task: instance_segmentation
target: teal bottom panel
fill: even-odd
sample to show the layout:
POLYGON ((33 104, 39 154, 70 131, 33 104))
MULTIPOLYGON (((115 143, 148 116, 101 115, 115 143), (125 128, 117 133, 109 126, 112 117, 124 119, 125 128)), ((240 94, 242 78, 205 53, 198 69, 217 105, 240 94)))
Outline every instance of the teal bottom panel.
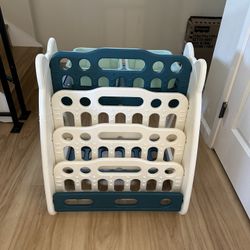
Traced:
POLYGON ((59 212, 68 211, 180 211, 183 200, 183 196, 182 193, 176 192, 58 192, 54 194, 53 198, 55 210, 59 212))

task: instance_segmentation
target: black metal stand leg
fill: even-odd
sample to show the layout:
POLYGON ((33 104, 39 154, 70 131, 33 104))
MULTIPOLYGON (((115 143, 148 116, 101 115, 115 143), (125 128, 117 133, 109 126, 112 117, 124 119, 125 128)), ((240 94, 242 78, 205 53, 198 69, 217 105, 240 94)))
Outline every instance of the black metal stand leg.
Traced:
POLYGON ((19 133, 23 125, 23 123, 19 121, 15 107, 12 97, 8 82, 6 76, 5 71, 1 57, 0 58, 0 79, 2 83, 3 88, 5 95, 10 111, 10 113, 6 112, 2 114, 6 116, 9 114, 12 118, 13 123, 14 125, 11 131, 13 133, 19 133))
POLYGON ((31 112, 26 109, 26 108, 19 79, 13 57, 7 32, 5 26, 1 9, 0 7, 0 30, 3 43, 5 51, 8 61, 12 76, 13 80, 13 82, 15 85, 15 89, 18 100, 21 110, 21 114, 20 119, 22 120, 26 120, 31 112))

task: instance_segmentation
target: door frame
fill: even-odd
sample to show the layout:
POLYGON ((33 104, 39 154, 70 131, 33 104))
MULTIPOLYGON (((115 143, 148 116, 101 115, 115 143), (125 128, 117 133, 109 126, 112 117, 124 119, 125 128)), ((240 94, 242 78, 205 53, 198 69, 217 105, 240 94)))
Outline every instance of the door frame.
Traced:
MULTIPOLYGON (((250 8, 249 6, 247 13, 241 33, 239 39, 236 49, 237 53, 236 53, 230 68, 229 74, 228 75, 226 81, 216 112, 216 116, 214 117, 214 121, 212 127, 210 128, 205 118, 202 113, 201 122, 201 133, 208 147, 213 148, 216 137, 218 134, 219 130, 222 120, 222 118, 218 118, 223 102, 228 102, 231 92, 233 86, 235 82, 235 79, 237 75, 240 63, 241 63, 244 53, 250 34, 250 8)), ((213 59, 212 62, 213 64, 213 59)))

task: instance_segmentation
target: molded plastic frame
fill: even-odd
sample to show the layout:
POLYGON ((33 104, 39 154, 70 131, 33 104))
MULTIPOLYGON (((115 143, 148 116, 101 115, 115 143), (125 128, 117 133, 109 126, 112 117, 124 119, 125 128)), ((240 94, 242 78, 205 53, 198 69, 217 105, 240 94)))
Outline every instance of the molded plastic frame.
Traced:
POLYGON ((83 192, 58 192, 53 195, 53 199, 55 206, 55 211, 59 212, 74 211, 139 211, 180 211, 183 199, 183 195, 178 192, 83 192), (93 201, 93 203, 88 205, 69 205, 64 202, 69 199, 82 200, 80 199, 93 201), (136 204, 126 205, 118 205, 114 202, 119 199, 123 200, 130 199, 138 201, 136 204), (161 205, 161 201, 171 202, 165 205, 161 205))
POLYGON ((185 56, 179 55, 170 55, 153 53, 146 50, 139 49, 109 48, 100 48, 86 52, 66 51, 60 51, 55 53, 50 60, 50 65, 54 92, 64 89, 62 82, 64 81, 65 77, 69 76, 73 80, 72 85, 65 89, 84 90, 94 89, 98 87, 98 80, 103 77, 106 77, 109 81, 109 87, 133 87, 133 83, 135 79, 140 78, 144 80, 144 89, 159 92, 178 92, 186 95, 188 87, 192 67, 189 61, 185 56), (143 60, 146 66, 141 70, 112 69, 103 69, 98 65, 99 61, 104 58, 131 59, 143 60), (60 60, 64 58, 70 60, 71 67, 65 70, 64 68, 60 66, 60 60), (89 77, 93 83, 89 86, 84 86, 80 85, 81 77, 89 77), (88 60, 90 64, 90 68, 83 71, 79 64, 82 59, 88 60), (155 72, 153 69, 153 64, 160 61, 164 66, 161 72, 155 72), (160 79, 162 83, 160 88, 151 87, 151 81, 154 79, 160 79), (177 64, 181 65, 179 72, 174 71, 172 66, 177 64), (168 89, 168 82, 173 79, 175 79, 175 85, 168 89))
POLYGON ((82 191, 81 185, 83 180, 86 180, 90 183, 91 187, 89 191, 98 191, 98 181, 103 180, 107 181, 107 189, 110 191, 115 191, 115 181, 120 179, 123 183, 123 191, 130 191, 130 185, 133 180, 140 180, 139 189, 141 191, 147 191, 147 185, 148 181, 155 181, 155 189, 150 191, 170 191, 163 188, 165 181, 171 181, 171 191, 175 192, 179 192, 181 188, 184 170, 181 165, 175 162, 157 162, 147 161, 135 158, 107 158, 109 157, 88 161, 64 161, 56 164, 54 171, 56 191, 66 191, 64 183, 66 180, 70 180, 74 182, 74 187, 75 191, 82 191), (123 170, 135 169, 135 167, 140 171, 137 172, 123 170), (118 171, 108 171, 107 173, 107 169, 118 169, 118 171), (156 172, 150 174, 150 169, 157 170, 156 172), (106 171, 102 172, 101 173, 100 168, 106 169, 106 171), (87 168, 89 172, 81 171, 87 168), (165 170, 171 170, 169 173, 165 170), (70 169, 70 172, 66 171, 70 169))
POLYGON ((179 93, 153 93, 150 91, 139 88, 133 88, 133 91, 129 88, 120 87, 119 89, 107 87, 104 87, 86 91, 62 90, 55 93, 52 98, 52 105, 54 121, 56 128, 64 126, 63 119, 63 114, 68 111, 74 115, 75 126, 80 127, 82 126, 81 121, 81 113, 86 112, 92 116, 92 125, 98 124, 98 115, 102 113, 108 114, 110 124, 116 123, 115 118, 117 114, 121 113, 125 115, 127 125, 128 124, 132 124, 133 115, 138 113, 142 115, 142 124, 149 127, 150 116, 154 114, 159 115, 159 127, 165 128, 167 115, 176 115, 176 128, 183 130, 187 113, 188 105, 187 97, 179 93), (130 106, 126 103, 123 105, 115 105, 109 102, 103 105, 100 104, 99 100, 104 97, 104 98, 109 98, 118 99, 119 103, 123 102, 123 100, 129 100, 131 105, 130 106), (72 105, 64 105, 61 100, 64 96, 72 101, 72 105), (132 98, 142 99, 142 104, 137 106, 130 100, 132 98), (81 104, 81 99, 86 99, 90 101, 90 104, 85 106, 81 104), (176 102, 177 107, 170 107, 172 102, 176 102), (155 107, 151 104, 156 101, 159 106, 155 107))
MULTIPOLYGON (((183 195, 183 201, 180 212, 181 214, 185 214, 188 209, 191 195, 196 162, 198 144, 200 125, 201 113, 202 91, 204 85, 206 73, 206 62, 202 59, 197 60, 194 56, 194 51, 191 43, 186 43, 183 55, 188 59, 192 66, 192 69, 189 81, 187 96, 189 104, 184 130, 186 136, 186 140, 182 164, 185 172, 181 188, 181 192, 183 195)), ((53 89, 51 76, 51 72, 49 64, 52 56, 57 52, 58 52, 56 42, 54 38, 50 38, 48 42, 47 51, 45 55, 41 54, 37 55, 36 60, 36 70, 39 89, 39 105, 40 127, 41 150, 42 154, 42 161, 44 182, 46 198, 48 210, 50 214, 55 214, 56 212, 53 201, 53 195, 55 192, 55 185, 53 173, 55 162, 55 157, 52 138, 55 127, 54 124, 52 112, 51 98, 53 94, 53 89)))

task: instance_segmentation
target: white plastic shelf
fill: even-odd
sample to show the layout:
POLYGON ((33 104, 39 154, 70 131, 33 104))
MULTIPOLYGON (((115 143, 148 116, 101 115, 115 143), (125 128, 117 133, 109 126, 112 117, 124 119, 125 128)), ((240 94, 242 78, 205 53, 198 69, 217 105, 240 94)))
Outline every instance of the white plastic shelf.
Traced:
POLYGON ((100 114, 105 115, 109 124, 117 123, 117 115, 120 115, 124 117, 124 123, 129 124, 134 123, 133 118, 137 115, 141 116, 141 123, 146 126, 149 126, 152 119, 156 121, 153 127, 168 127, 169 120, 174 116, 176 121, 174 127, 183 130, 185 122, 188 106, 188 100, 183 94, 177 93, 156 93, 138 88, 113 88, 104 87, 86 91, 61 90, 55 93, 52 98, 53 117, 54 117, 55 128, 57 128, 65 126, 65 116, 70 115, 73 125, 77 127, 83 126, 84 120, 88 119, 88 125, 94 125, 100 123, 100 114), (100 104, 101 100, 115 101, 116 98, 122 98, 119 99, 128 103, 131 101, 129 105, 109 105, 100 104))
POLYGON ((96 159, 100 157, 120 157, 128 157, 126 158, 137 157, 146 160, 148 159, 152 161, 174 161, 180 163, 182 159, 185 142, 185 134, 181 130, 173 128, 150 128, 143 125, 135 124, 99 124, 94 126, 84 127, 62 127, 55 130, 53 134, 54 149, 56 162, 65 161, 69 147, 73 152, 73 160, 96 159), (89 157, 86 157, 85 153, 89 153, 89 157), (138 156, 136 156, 136 151, 138 151, 138 156))
POLYGON ((120 191, 133 191, 133 185, 137 183, 134 188, 138 191, 180 191, 183 175, 183 169, 180 164, 173 162, 151 162, 139 159, 122 158, 118 160, 115 158, 104 158, 100 159, 94 160, 88 162, 76 161, 70 162, 64 161, 57 164, 54 169, 54 174, 56 189, 56 191, 104 191, 102 186, 108 185, 106 191, 117 191, 116 187, 123 190, 120 191))
MULTIPOLYGON (((201 114, 202 90, 204 85, 206 73, 206 62, 202 59, 197 60, 194 55, 194 50, 191 43, 186 44, 183 54, 189 61, 192 67, 188 85, 187 96, 176 92, 172 93, 152 92, 141 88, 140 82, 132 88, 118 87, 103 87, 99 84, 99 88, 91 90, 77 90, 59 90, 54 94, 52 79, 55 75, 51 74, 51 59, 58 51, 55 39, 51 38, 48 43, 47 52, 37 56, 36 61, 37 78, 39 86, 39 100, 40 134, 44 183, 48 210, 50 214, 54 214, 58 211, 87 211, 73 204, 70 208, 64 201, 69 199, 82 199, 86 193, 93 202, 91 209, 108 210, 103 205, 101 195, 105 191, 116 198, 120 195, 126 199, 131 194, 138 199, 138 210, 159 209, 160 203, 152 196, 156 203, 151 206, 150 201, 152 191, 162 199, 161 193, 170 195, 172 200, 175 201, 169 211, 178 211, 182 214, 187 213, 191 195, 195 169, 198 145, 201 114), (95 206, 98 200, 100 206, 95 206)), ((160 61, 148 68, 156 78, 160 73, 161 65, 160 61)), ((172 80, 166 86, 170 90, 180 83, 172 80)), ((179 73, 181 65, 176 61, 177 70, 171 70, 170 74, 174 75, 179 73)), ((115 202, 109 196, 109 203, 105 204, 112 210, 115 202)), ((68 73, 73 73, 74 67, 81 66, 73 62, 68 73)), ((160 89, 157 82, 148 89, 156 88, 160 89)), ((110 71, 111 81, 115 79, 110 71)), ((118 68, 125 66, 120 62, 118 68)), ((61 82, 55 82, 60 86, 61 82)), ((86 67, 82 65, 82 70, 86 67)))

